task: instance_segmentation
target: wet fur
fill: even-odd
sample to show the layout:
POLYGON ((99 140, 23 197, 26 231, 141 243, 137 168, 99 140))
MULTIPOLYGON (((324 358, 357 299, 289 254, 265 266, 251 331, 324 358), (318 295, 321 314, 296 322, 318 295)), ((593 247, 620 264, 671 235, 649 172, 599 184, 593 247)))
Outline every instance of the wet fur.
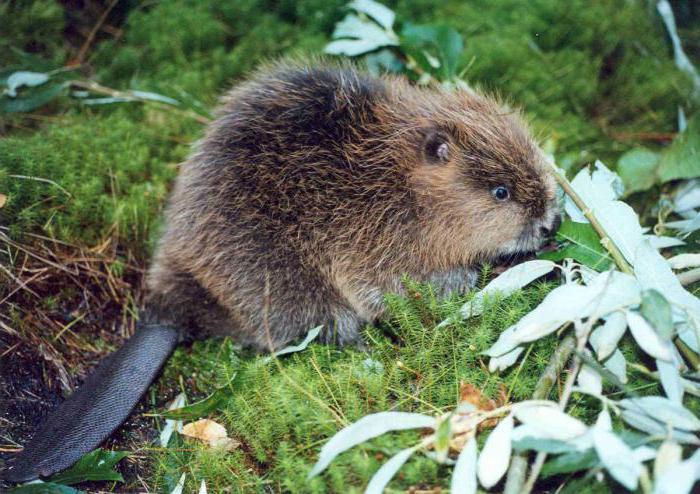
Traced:
POLYGON ((401 78, 368 76, 349 66, 310 66, 290 63, 271 65, 227 94, 218 112, 218 116, 180 172, 166 212, 166 226, 149 273, 146 319, 183 325, 190 333, 229 334, 240 342, 264 350, 277 347, 307 332, 312 327, 324 323, 323 341, 358 345, 360 326, 383 312, 383 293, 400 290, 401 275, 434 282, 444 293, 464 290, 474 283, 473 266, 501 255, 535 248, 541 240, 540 227, 554 221, 554 185, 543 164, 543 158, 517 113, 484 96, 410 86, 401 78), (447 142, 449 153, 446 162, 425 154, 431 139, 447 142), (495 202, 489 190, 503 183, 510 188, 512 199, 506 203, 495 202))

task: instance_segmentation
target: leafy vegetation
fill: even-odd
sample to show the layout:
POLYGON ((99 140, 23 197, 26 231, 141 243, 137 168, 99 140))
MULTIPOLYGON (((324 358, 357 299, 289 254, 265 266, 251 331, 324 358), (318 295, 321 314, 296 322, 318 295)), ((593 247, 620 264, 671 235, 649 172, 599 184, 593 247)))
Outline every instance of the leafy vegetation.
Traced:
MULTIPOLYGON (((674 253, 697 252, 696 183, 677 188, 678 180, 696 177, 698 128, 692 78, 676 67, 663 21, 639 2, 476 1, 396 1, 383 8, 369 1, 246 1, 236 2, 172 0, 155 3, 120 2, 106 21, 119 23, 119 35, 100 35, 81 65, 72 58, 82 50, 65 41, 69 13, 55 0, 33 0, 0 5, 0 17, 13 20, 0 38, 1 131, 7 134, 0 142, 0 233, 8 237, 2 252, 0 299, 6 304, 0 334, 18 354, 31 353, 29 333, 69 354, 94 338, 95 328, 128 327, 140 295, 139 280, 157 231, 158 215, 178 167, 224 89, 266 60, 284 54, 307 56, 323 52, 360 57, 370 70, 403 72, 417 83, 494 90, 524 108, 545 147, 570 174, 597 158, 616 165, 631 201, 653 233, 684 236, 685 246, 672 239, 674 253), (100 266, 84 268, 87 275, 104 281, 123 308, 115 316, 75 303, 83 277, 65 278, 49 296, 34 298, 25 288, 48 292, 31 277, 46 266, 36 258, 57 262, 43 247, 55 250, 67 242, 71 258, 101 255, 100 266), (62 321, 46 330, 45 319, 62 321)), ((436 300, 430 287, 407 281, 410 297, 389 296, 387 321, 366 330, 369 353, 312 345, 301 353, 271 360, 236 349, 230 341, 205 341, 177 350, 156 390, 184 387, 188 395, 211 398, 166 416, 172 419, 214 418, 242 445, 228 453, 174 434, 167 447, 148 447, 147 482, 152 490, 171 492, 182 481, 186 492, 195 492, 204 480, 209 492, 235 491, 360 492, 388 459, 427 438, 416 430, 378 437, 341 455, 319 477, 306 478, 328 438, 371 412, 399 411, 459 419, 459 411, 486 413, 529 399, 558 344, 556 336, 523 343, 516 365, 491 374, 484 354, 504 331, 535 309, 557 285, 550 281, 511 291, 509 298, 490 291, 460 299, 436 300)), ((599 394, 668 395, 677 374, 654 365, 629 335, 611 344, 590 333, 594 356, 581 352, 579 365, 586 369, 578 384, 593 386, 599 394), (624 381, 612 358, 629 364, 624 381)), ((414 454, 391 482, 391 489, 450 487, 450 467, 434 461, 458 457, 457 480, 488 447, 487 431, 496 424, 492 416, 471 442, 449 444, 459 430, 436 424, 434 455, 414 454)), ((584 474, 570 478, 562 474, 600 469, 608 460, 595 448, 556 456, 544 465, 541 487, 603 492, 633 483, 617 469, 600 484, 584 474)), ((547 256, 554 260, 569 258, 603 272, 618 260, 597 241, 598 233, 570 206, 571 218, 558 233, 559 249, 547 256)), ((627 453, 640 438, 615 440, 625 417, 605 416, 599 402, 583 393, 573 393, 568 409, 577 427, 599 422, 590 429, 594 441, 627 453)), ((663 326, 650 315, 674 299, 661 289, 661 300, 647 293, 639 319, 663 326)), ((36 344, 45 373, 65 380, 55 354, 36 344)), ((681 458, 680 446, 665 442, 666 458, 681 458)), ((103 483, 103 488, 133 490, 133 478, 124 486, 103 483)), ((537 399, 559 399, 559 387, 537 399)), ((516 449, 540 449, 536 438, 516 449)), ((485 488, 499 480, 478 475, 485 488)), ((685 403, 697 415, 697 400, 685 403)), ((632 315, 633 336, 641 326, 632 315)), ((529 421, 525 414, 515 415, 520 424, 529 421)), ((489 286, 487 268, 480 286, 489 286)), ((76 492, 65 485, 56 492, 76 492)))

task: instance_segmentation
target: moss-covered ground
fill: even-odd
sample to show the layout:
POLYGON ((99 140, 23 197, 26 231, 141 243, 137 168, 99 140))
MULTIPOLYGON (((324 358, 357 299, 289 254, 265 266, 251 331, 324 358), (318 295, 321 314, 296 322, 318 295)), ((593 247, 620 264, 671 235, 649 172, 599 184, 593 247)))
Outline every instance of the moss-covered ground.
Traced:
MULTIPOLYGON (((160 212, 179 164, 204 128, 196 120, 140 103, 84 106, 66 97, 28 115, 0 115, 0 191, 8 200, 0 210, 0 335, 2 420, 1 447, 5 453, 28 438, 40 415, 83 377, 85 370, 132 332, 142 291, 141 281, 158 229, 160 212)), ((391 409, 439 414, 457 405, 461 382, 475 385, 489 398, 518 400, 528 397, 555 344, 555 337, 533 346, 523 364, 502 375, 489 375, 481 353, 507 327, 540 301, 550 285, 544 283, 492 304, 483 317, 436 332, 433 328, 460 300, 436 301, 425 286, 409 299, 390 297, 388 319, 366 330, 367 352, 314 345, 302 353, 269 364, 226 341, 204 341, 179 349, 139 411, 162 405, 181 388, 192 398, 205 396, 236 374, 228 400, 211 413, 242 446, 227 454, 178 437, 167 451, 148 442, 160 421, 139 416, 109 443, 139 451, 125 462, 126 484, 99 484, 99 489, 169 491, 183 472, 188 472, 186 493, 205 479, 210 492, 359 492, 382 461, 417 437, 409 433, 386 436, 345 454, 321 476, 307 483, 306 475, 325 440, 342 427, 371 412, 391 409)), ((658 146, 676 129, 676 113, 689 91, 689 82, 676 69, 663 27, 647 2, 617 1, 499 0, 387 1, 404 21, 448 23, 464 35, 466 46, 461 62, 466 80, 524 107, 538 135, 569 170, 599 157, 612 166, 621 153, 637 145, 658 146)), ((284 55, 319 54, 344 11, 345 0, 193 0, 149 2, 126 0, 117 3, 96 35, 74 76, 91 78, 110 88, 154 91, 208 110, 214 106, 220 93, 263 61, 284 55)), ((9 71, 31 66, 55 69, 73 60, 110 2, 84 2, 78 9, 69 1, 31 0, 0 3, 0 66, 9 71)), ((391 489, 436 492, 449 486, 449 470, 418 454, 402 470, 391 489)), ((690 56, 700 53, 700 37, 687 30, 690 56)), ((595 412, 584 399, 574 407, 583 417, 595 412)), ((634 379, 631 385, 642 390, 655 385, 634 379)), ((691 2, 676 2, 675 7, 692 11, 691 2)), ((600 483, 591 492, 608 488, 600 483)))

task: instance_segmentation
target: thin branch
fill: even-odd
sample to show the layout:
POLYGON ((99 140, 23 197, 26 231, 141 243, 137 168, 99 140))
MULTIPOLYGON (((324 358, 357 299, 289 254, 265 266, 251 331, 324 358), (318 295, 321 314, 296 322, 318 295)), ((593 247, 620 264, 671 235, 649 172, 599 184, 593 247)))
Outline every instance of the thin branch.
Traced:
POLYGON ((621 271, 629 274, 633 274, 633 269, 625 259, 620 250, 608 236, 606 232, 592 211, 573 188, 568 180, 560 169, 551 161, 554 176, 556 180, 565 192, 582 212, 601 239, 600 242, 608 251, 621 271))
POLYGON ((137 101, 154 105, 161 109, 182 115, 193 119, 202 124, 208 124, 212 120, 196 113, 190 110, 182 110, 170 104, 140 97, 131 91, 122 91, 103 86, 93 81, 76 80, 72 80, 67 83, 72 86, 97 93, 117 98, 121 98, 132 101, 137 101))
POLYGON ((104 23, 109 14, 119 1, 117 0, 112 0, 100 17, 97 22, 88 35, 87 38, 81 47, 78 54, 76 58, 78 64, 82 64, 84 60, 88 50, 92 44, 97 33, 104 23))
MULTIPOLYGON (((559 343, 557 348, 550 358, 547 366, 537 382, 531 399, 537 400, 542 399, 546 399, 557 380, 559 375, 569 359, 575 348, 576 344, 574 337, 571 335, 566 335, 559 343)), ((513 455, 507 475, 506 485, 504 490, 504 494, 521 494, 527 471, 527 455, 524 453, 518 453, 513 455)))

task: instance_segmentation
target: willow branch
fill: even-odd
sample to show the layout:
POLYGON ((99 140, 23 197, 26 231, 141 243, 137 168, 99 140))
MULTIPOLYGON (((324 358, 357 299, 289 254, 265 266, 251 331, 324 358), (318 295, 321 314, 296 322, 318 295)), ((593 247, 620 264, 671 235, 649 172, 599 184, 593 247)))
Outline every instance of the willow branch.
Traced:
MULTIPOLYGON (((550 358, 547 366, 536 384, 535 389, 532 395, 532 399, 539 400, 546 399, 551 391, 559 376, 574 350, 576 345, 575 338, 571 335, 567 335, 560 341, 558 346, 550 358)), ((504 494, 520 494, 524 485, 527 472, 528 461, 526 453, 522 452, 513 455, 507 475, 506 486, 505 484, 504 494)))
POLYGON ((124 98, 125 100, 136 101, 151 104, 163 110, 182 115, 193 119, 202 124, 207 124, 211 122, 209 118, 198 114, 190 110, 184 110, 163 102, 153 100, 140 97, 131 91, 122 91, 103 86, 93 81, 71 80, 68 84, 75 87, 112 97, 119 98, 124 98))
POLYGON ((568 180, 560 169, 552 162, 553 173, 556 180, 565 192, 582 212, 601 239, 600 242, 610 254, 618 267, 622 271, 629 274, 633 274, 633 270, 631 266, 625 259, 622 253, 614 243, 608 236, 606 231, 588 206, 573 188, 568 180))

